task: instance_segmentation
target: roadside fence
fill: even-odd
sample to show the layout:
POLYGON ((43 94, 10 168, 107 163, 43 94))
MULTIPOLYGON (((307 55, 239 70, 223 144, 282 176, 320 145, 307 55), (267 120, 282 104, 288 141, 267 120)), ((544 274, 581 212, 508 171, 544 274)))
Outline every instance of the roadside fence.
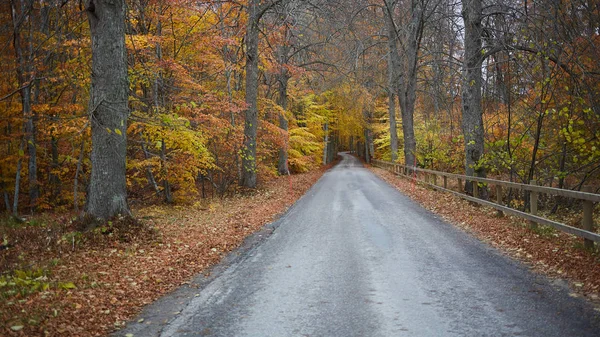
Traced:
POLYGON ((403 177, 417 181, 438 190, 451 193, 469 201, 497 209, 500 215, 509 214, 529 220, 531 229, 535 229, 538 224, 549 226, 561 231, 583 238, 585 247, 589 249, 594 248, 594 242, 600 246, 600 235, 594 232, 593 212, 595 203, 600 202, 600 194, 591 193, 591 187, 583 187, 584 192, 541 186, 537 186, 535 181, 531 181, 530 184, 524 184, 492 179, 468 176, 431 170, 384 161, 372 160, 372 165, 386 170, 403 177), (542 217, 538 215, 538 202, 540 194, 570 198, 582 201, 583 206, 582 229, 542 217), (530 213, 523 212, 507 206, 503 204, 503 190, 523 191, 529 193, 530 199, 530 213), (490 185, 494 186, 495 202, 481 199, 479 197, 479 183, 490 185), (463 190, 463 182, 473 181, 473 196, 465 194, 463 190), (449 188, 449 179, 454 179, 458 182, 456 190, 449 188), (441 177, 441 184, 438 184, 438 177, 441 177))

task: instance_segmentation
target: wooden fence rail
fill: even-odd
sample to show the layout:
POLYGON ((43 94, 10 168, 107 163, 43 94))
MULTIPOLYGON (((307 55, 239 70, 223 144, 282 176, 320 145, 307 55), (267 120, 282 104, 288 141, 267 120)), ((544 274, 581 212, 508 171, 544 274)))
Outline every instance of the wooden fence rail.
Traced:
POLYGON ((600 202, 600 194, 591 193, 591 189, 585 188, 583 192, 535 185, 535 180, 528 184, 515 183, 499 180, 475 177, 443 172, 403 165, 395 163, 377 160, 373 160, 372 165, 411 179, 409 173, 414 172, 413 179, 418 181, 438 190, 454 194, 464 199, 480 204, 492 207, 498 210, 500 214, 505 213, 514 215, 530 221, 532 229, 539 224, 546 225, 573 235, 584 238, 585 248, 593 248, 595 242, 600 244, 600 235, 594 232, 594 226, 593 215, 594 203, 600 202), (583 212, 582 229, 554 221, 537 215, 538 197, 540 193, 556 196, 571 198, 583 201, 583 212), (530 192, 530 214, 502 205, 502 187, 530 192), (468 181, 489 184, 495 186, 496 201, 494 202, 478 198, 479 191, 478 184, 474 184, 473 196, 464 194, 462 190, 463 183, 468 181), (455 191, 448 188, 448 178, 458 180, 459 191, 455 191), (417 173, 425 173, 425 180, 418 179, 417 173), (438 176, 442 178, 442 186, 438 186, 438 176))

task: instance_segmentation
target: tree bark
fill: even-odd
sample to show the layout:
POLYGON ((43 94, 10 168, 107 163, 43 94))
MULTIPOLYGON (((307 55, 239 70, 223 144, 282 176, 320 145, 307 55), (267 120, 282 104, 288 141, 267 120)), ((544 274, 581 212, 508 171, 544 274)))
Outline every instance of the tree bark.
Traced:
POLYGON ((85 144, 85 140, 82 140, 80 147, 80 151, 77 163, 73 189, 73 203, 75 212, 79 212, 79 200, 78 196, 79 188, 79 177, 81 173, 81 169, 84 155, 85 144))
POLYGON ((97 219, 107 219, 120 214, 125 215, 130 215, 127 201, 126 178, 126 155, 127 145, 126 130, 129 113, 128 104, 128 79, 125 40, 125 0, 86 0, 86 9, 91 31, 92 47, 92 81, 89 108, 89 117, 91 122, 92 142, 91 161, 92 165, 89 189, 86 208, 87 213, 97 219))
POLYGON ((397 71, 399 67, 398 61, 399 59, 397 41, 397 35, 395 25, 393 19, 393 3, 390 1, 386 1, 386 14, 384 14, 388 36, 388 52, 389 54, 387 59, 388 65, 388 93, 389 105, 388 110, 390 134, 390 143, 391 161, 396 162, 398 158, 398 140, 396 116, 395 104, 396 92, 398 91, 397 84, 398 80, 397 71))
POLYGON ((390 73, 395 83, 393 87, 397 92, 401 113, 404 143, 404 156, 406 165, 413 165, 415 161, 416 151, 416 141, 414 133, 414 108, 416 100, 417 72, 418 53, 420 48, 424 22, 423 14, 424 8, 424 4, 417 3, 417 0, 413 0, 410 4, 408 17, 410 21, 405 24, 405 31, 401 36, 396 28, 394 20, 394 10, 396 2, 388 0, 385 3, 387 9, 388 45, 390 52, 391 64, 396 70, 390 73), (398 54, 398 49, 393 47, 394 41, 401 39, 402 57, 398 54))
POLYGON ((414 111, 416 98, 418 53, 420 48, 423 26, 423 20, 422 13, 424 10, 413 0, 410 9, 410 21, 404 41, 403 60, 402 58, 404 71, 403 75, 400 79, 398 98, 400 103, 404 142, 404 155, 406 165, 414 165, 416 156, 416 140, 414 132, 414 111))
POLYGON ((288 70, 285 66, 287 63, 289 47, 285 46, 280 46, 278 51, 280 70, 278 75, 278 104, 283 110, 279 117, 279 127, 285 132, 286 138, 285 145, 279 149, 278 172, 281 175, 285 175, 289 174, 288 163, 288 155, 289 137, 287 133, 288 131, 288 121, 284 113, 287 109, 288 101, 287 94, 288 82, 290 78, 288 70))
MULTIPOLYGON (((147 164, 146 169, 146 174, 149 185, 151 186, 157 196, 161 195, 160 194, 160 190, 157 183, 152 170, 152 166, 147 164)), ((144 156, 146 160, 150 159, 150 154, 148 150, 144 139, 142 142, 142 149, 144 153, 144 156)))
POLYGON ((250 0, 248 7, 248 19, 246 35, 246 88, 245 101, 247 105, 245 112, 244 139, 244 144, 242 150, 242 172, 240 185, 246 187, 255 188, 257 183, 257 157, 256 159, 258 113, 257 108, 258 86, 258 76, 259 72, 258 65, 259 23, 260 20, 259 9, 260 0, 250 0))
POLYGON ((330 144, 329 139, 329 126, 327 122, 326 122, 323 127, 324 133, 324 141, 323 160, 323 165, 324 165, 328 164, 327 159, 328 156, 327 155, 329 148, 330 144))
POLYGON ((22 163, 22 159, 21 155, 23 152, 24 148, 25 138, 23 137, 20 144, 19 151, 19 158, 17 164, 16 174, 15 179, 14 196, 13 201, 13 207, 12 212, 14 217, 18 216, 18 208, 20 188, 21 176, 22 163))
POLYGON ((39 197, 39 188, 37 178, 37 150, 35 132, 35 116, 32 110, 31 103, 31 89, 34 80, 33 63, 33 30, 30 15, 33 8, 33 0, 12 0, 11 5, 14 36, 13 40, 17 65, 17 76, 18 84, 21 89, 20 92, 24 122, 25 136, 28 158, 28 166, 29 197, 31 206, 34 210, 39 197))
MULTIPOLYGON (((462 90, 462 124, 465 146, 465 175, 484 177, 486 176, 485 168, 478 166, 480 160, 484 152, 484 135, 481 100, 482 70, 482 10, 482 5, 481 0, 462 0, 463 11, 462 12, 465 28, 464 72, 462 90)), ((465 184, 465 191, 471 195, 473 192, 473 183, 468 180, 465 184)))
POLYGON ((161 152, 160 156, 161 160, 161 167, 163 178, 163 187, 165 202, 170 204, 173 203, 173 199, 172 195, 171 186, 168 180, 168 171, 166 153, 166 145, 164 139, 162 139, 161 144, 161 152))

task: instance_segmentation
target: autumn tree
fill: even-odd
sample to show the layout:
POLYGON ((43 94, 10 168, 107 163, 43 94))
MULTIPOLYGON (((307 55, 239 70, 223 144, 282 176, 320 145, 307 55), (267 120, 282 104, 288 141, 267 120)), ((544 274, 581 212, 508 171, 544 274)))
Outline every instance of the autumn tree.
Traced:
POLYGON ((258 48, 259 44, 260 20, 267 11, 275 5, 284 0, 274 0, 263 2, 260 0, 249 0, 247 9, 248 21, 246 29, 245 45, 246 47, 246 94, 245 98, 247 106, 245 112, 244 135, 244 144, 242 150, 242 173, 240 185, 246 187, 255 188, 257 183, 257 142, 258 110, 257 106, 258 92, 259 60, 259 52, 258 48))
POLYGON ((87 0, 86 9, 90 26, 92 45, 92 84, 89 108, 89 116, 92 133, 92 145, 91 160, 92 166, 86 212, 96 218, 106 219, 118 215, 130 215, 127 202, 126 171, 127 138, 126 134, 129 111, 128 104, 129 88, 125 41, 125 0, 87 0))

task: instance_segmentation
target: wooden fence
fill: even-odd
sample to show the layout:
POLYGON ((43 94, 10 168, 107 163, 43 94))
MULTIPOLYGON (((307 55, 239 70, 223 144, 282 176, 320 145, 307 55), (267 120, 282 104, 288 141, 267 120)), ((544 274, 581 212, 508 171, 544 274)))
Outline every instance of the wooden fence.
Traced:
POLYGON ((462 198, 483 205, 493 207, 501 213, 505 213, 513 215, 529 220, 533 229, 539 224, 546 225, 573 235, 584 238, 584 244, 586 248, 594 248, 594 242, 600 244, 600 235, 594 232, 593 210, 595 203, 600 202, 600 194, 591 193, 591 189, 585 188, 583 192, 562 189, 549 187, 537 186, 533 180, 530 184, 524 184, 484 178, 474 177, 406 166, 395 163, 377 160, 372 160, 372 165, 389 171, 395 174, 416 180, 435 189, 457 195, 462 198), (583 204, 583 213, 582 228, 578 228, 538 216, 538 199, 540 193, 550 195, 582 200, 583 204), (523 212, 503 205, 503 188, 508 188, 519 191, 525 191, 530 193, 530 213, 523 212), (477 183, 482 183, 494 186, 495 190, 495 202, 480 199, 478 195, 479 189, 477 183), (463 193, 463 183, 467 181, 477 182, 473 184, 473 196, 463 193), (458 191, 453 190, 448 187, 448 179, 456 179, 458 183, 458 191), (443 178, 440 186, 438 183, 438 177, 443 178), (413 177, 409 176, 409 172, 413 172, 413 177), (419 174, 424 178, 420 179, 419 174))

